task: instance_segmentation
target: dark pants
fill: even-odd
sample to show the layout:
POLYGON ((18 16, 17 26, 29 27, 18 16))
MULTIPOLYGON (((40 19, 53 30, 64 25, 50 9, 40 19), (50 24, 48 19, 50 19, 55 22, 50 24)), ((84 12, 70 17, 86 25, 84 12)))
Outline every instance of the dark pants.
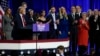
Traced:
POLYGON ((15 29, 17 30, 13 30, 12 35, 14 40, 32 40, 32 36, 33 34, 32 30, 26 29, 15 29))
POLYGON ((37 39, 47 39, 47 32, 40 32, 39 34, 39 38, 37 39))
POLYGON ((100 55, 100 31, 96 30, 95 33, 95 43, 96 43, 95 45, 96 49, 95 47, 96 55, 96 56, 100 55))
POLYGON ((73 27, 71 30, 70 41, 70 48, 71 46, 70 50, 72 50, 72 54, 75 56, 77 51, 77 27, 73 27))
POLYGON ((79 52, 78 50, 79 56, 84 56, 86 54, 83 54, 87 51, 87 47, 85 46, 79 46, 79 52))
POLYGON ((48 33, 48 39, 54 39, 58 38, 58 31, 56 30, 50 30, 48 33))
POLYGON ((95 31, 91 30, 89 32, 89 37, 90 45, 90 49, 94 49, 95 41, 95 31))

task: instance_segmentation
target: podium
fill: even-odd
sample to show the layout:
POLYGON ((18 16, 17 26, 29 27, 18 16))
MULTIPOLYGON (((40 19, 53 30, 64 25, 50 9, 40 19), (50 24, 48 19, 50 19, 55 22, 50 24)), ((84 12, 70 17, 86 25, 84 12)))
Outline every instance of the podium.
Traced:
POLYGON ((33 30, 32 28, 33 32, 48 32, 49 30, 49 24, 48 23, 44 24, 39 24, 35 23, 37 24, 33 24, 33 30))
MULTIPOLYGON (((2 55, 6 54, 7 55, 12 55, 13 53, 13 56, 25 55, 29 55, 34 56, 36 54, 37 50, 41 49, 42 50, 46 50, 49 54, 51 52, 55 52, 57 47, 60 45, 63 45, 65 48, 65 52, 69 51, 69 39, 68 38, 66 39, 55 39, 41 40, 0 40, 0 54, 2 55)), ((25 27, 24 30, 27 30, 26 32, 26 33, 30 34, 29 33, 31 30, 32 33, 37 32, 42 32, 47 31, 45 32, 49 31, 49 25, 47 24, 34 24, 30 27, 29 25, 26 29, 25 27), (29 32, 27 32, 28 31, 29 31, 29 32)), ((25 33, 24 35, 26 36, 25 33)))
POLYGON ((26 26, 25 28, 22 28, 18 30, 19 32, 19 37, 20 39, 18 40, 32 40, 33 33, 37 33, 35 34, 42 32, 40 33, 44 32, 48 32, 49 30, 49 24, 40 24, 34 23, 36 24, 26 26))

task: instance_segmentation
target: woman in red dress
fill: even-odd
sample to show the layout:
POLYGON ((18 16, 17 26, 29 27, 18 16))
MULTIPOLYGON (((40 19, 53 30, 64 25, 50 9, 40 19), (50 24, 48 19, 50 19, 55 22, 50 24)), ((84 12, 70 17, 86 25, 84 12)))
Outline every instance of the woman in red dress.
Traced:
POLYGON ((87 19, 86 21, 87 17, 87 13, 83 12, 82 14, 82 18, 79 20, 78 29, 78 42, 79 52, 79 56, 83 56, 85 52, 87 49, 88 44, 88 40, 89 34, 88 35, 89 27, 87 19))

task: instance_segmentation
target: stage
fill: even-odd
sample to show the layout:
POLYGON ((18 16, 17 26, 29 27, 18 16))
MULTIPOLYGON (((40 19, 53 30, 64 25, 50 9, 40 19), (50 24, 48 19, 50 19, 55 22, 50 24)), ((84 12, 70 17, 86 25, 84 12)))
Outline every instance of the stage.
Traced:
POLYGON ((0 40, 0 48, 1 54, 10 54, 10 51, 14 51, 12 50, 16 51, 14 50, 18 51, 18 54, 27 54, 25 53, 30 54, 36 53, 36 49, 39 50, 39 49, 44 50, 46 50, 48 52, 55 52, 57 47, 60 45, 63 45, 65 48, 65 52, 69 51, 68 50, 69 44, 69 39, 50 39, 46 40, 36 40, 38 41, 34 40, 0 40))

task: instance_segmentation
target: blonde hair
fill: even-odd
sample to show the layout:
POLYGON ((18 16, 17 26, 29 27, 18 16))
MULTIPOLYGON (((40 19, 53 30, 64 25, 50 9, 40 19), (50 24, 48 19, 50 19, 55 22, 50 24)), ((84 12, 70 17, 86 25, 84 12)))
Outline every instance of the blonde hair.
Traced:
POLYGON ((68 18, 67 13, 65 8, 64 7, 60 7, 59 10, 60 19, 64 18, 62 17, 64 16, 67 20, 68 18), (62 12, 63 9, 64 12, 62 12))

